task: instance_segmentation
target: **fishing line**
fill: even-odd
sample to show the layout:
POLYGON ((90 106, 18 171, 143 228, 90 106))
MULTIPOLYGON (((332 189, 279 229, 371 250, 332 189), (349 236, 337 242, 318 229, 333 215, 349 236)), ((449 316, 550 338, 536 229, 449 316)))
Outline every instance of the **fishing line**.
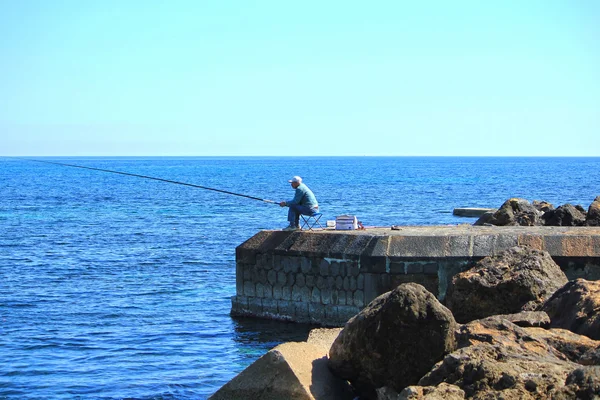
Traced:
POLYGON ((111 173, 135 177, 146 179, 159 181, 202 189, 213 191, 236 196, 243 197, 268 203, 279 204, 274 201, 247 195, 219 189, 193 184, 171 180, 149 176, 117 171, 104 169, 71 164, 26 158, 16 157, 10 157, 4 156, 7 158, 12 158, 22 160, 56 165, 90 170, 111 173))

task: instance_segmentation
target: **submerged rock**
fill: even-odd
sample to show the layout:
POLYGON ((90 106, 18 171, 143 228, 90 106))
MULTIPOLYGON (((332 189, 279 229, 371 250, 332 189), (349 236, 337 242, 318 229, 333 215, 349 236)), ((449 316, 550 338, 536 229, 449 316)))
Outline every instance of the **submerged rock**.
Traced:
POLYGON ((521 311, 535 310, 558 289, 568 282, 567 277, 553 260, 547 252, 524 247, 513 247, 493 257, 487 257, 480 261, 471 269, 460 273, 454 276, 449 285, 446 297, 446 304, 452 311, 456 320, 462 323, 493 315, 517 313, 521 311))
POLYGON ((334 374, 350 381, 363 397, 371 399, 376 398, 376 389, 387 386, 398 392, 410 385, 414 385, 437 362, 446 354, 455 349, 454 330, 458 327, 450 311, 422 286, 414 283, 406 283, 376 298, 356 316, 349 320, 331 347, 329 365, 334 374))

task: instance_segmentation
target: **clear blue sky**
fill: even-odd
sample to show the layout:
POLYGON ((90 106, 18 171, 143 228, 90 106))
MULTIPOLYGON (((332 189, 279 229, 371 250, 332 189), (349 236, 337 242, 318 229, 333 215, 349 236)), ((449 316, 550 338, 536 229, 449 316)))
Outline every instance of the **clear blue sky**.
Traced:
POLYGON ((0 0, 0 155, 351 155, 600 156, 600 0, 419 1, 268 1, 0 0))

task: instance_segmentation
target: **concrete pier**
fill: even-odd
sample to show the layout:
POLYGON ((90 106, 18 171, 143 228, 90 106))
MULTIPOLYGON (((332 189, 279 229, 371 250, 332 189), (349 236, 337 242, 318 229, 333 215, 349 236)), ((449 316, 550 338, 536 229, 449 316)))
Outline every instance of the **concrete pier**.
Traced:
POLYGON ((471 208, 455 208, 453 211, 453 215, 457 216, 468 217, 479 217, 488 212, 494 212, 498 210, 494 208, 475 208, 469 207, 471 208))
POLYGON ((398 231, 387 228, 376 228, 359 231, 261 231, 236 248, 236 296, 233 296, 231 314, 235 316, 250 316, 299 322, 308 322, 326 326, 341 326, 374 298, 404 282, 415 282, 421 284, 443 301, 451 276, 470 267, 479 260, 516 245, 526 245, 548 252, 564 271, 569 279, 581 278, 600 281, 600 227, 508 227, 459 225, 455 226, 437 226, 401 227, 398 231))

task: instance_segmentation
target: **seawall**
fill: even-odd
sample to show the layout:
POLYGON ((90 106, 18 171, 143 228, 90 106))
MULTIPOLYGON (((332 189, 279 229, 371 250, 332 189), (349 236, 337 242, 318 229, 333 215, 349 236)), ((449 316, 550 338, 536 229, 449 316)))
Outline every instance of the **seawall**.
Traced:
POLYGON ((454 226, 437 226, 401 227, 398 231, 387 228, 375 228, 358 231, 261 231, 236 248, 236 295, 232 297, 231 315, 236 316, 250 316, 299 322, 307 322, 327 326, 341 326, 377 296, 405 282, 418 282, 443 301, 450 280, 454 274, 469 268, 479 260, 516 245, 526 245, 548 252, 570 279, 581 278, 600 281, 600 227, 510 227, 458 225, 454 226))

